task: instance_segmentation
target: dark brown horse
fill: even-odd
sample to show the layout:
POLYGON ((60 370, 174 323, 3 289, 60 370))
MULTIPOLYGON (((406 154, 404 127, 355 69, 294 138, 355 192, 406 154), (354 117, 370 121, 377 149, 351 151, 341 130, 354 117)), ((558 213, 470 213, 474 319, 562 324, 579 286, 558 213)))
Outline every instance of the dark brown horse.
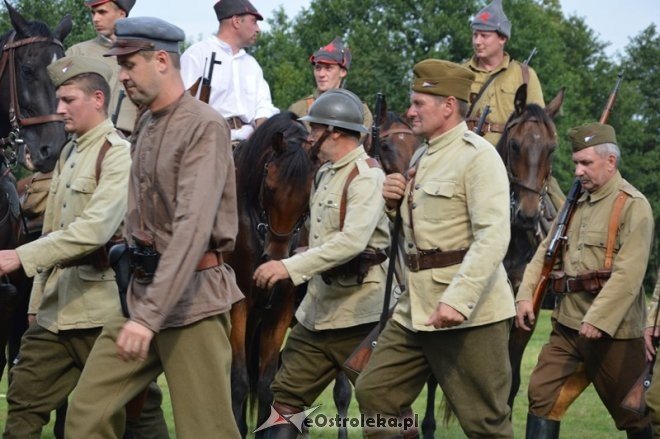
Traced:
POLYGON ((231 308, 232 332, 231 337, 233 353, 232 376, 232 408, 242 435, 247 435, 248 396, 258 400, 258 423, 263 422, 269 414, 272 397, 270 386, 278 366, 280 348, 293 317, 296 291, 291 282, 279 282, 270 292, 257 288, 251 277, 258 265, 269 260, 278 260, 288 257, 297 240, 297 234, 307 215, 312 180, 316 167, 309 148, 307 131, 293 113, 287 112, 272 117, 259 127, 247 142, 240 145, 235 152, 239 217, 239 231, 235 250, 226 258, 235 271, 238 284, 246 297, 231 308))
MULTIPOLYGON (((70 31, 72 24, 70 16, 66 16, 53 32, 42 22, 27 21, 5 1, 9 13, 13 29, 0 37, 1 52, 0 65, 0 146, 4 151, 2 155, 3 168, 2 197, 10 199, 13 213, 18 209, 15 196, 16 190, 13 177, 9 178, 7 164, 17 161, 26 168, 50 173, 54 166, 66 137, 60 118, 56 114, 56 104, 55 89, 47 74, 46 68, 53 60, 64 56, 62 42, 70 31)), ((21 336, 26 327, 27 303, 32 282, 19 272, 10 278, 19 293, 0 300, 0 349, 3 353, 0 357, 0 376, 5 365, 5 348, 9 350, 7 360, 11 363, 18 351, 21 336)), ((16 227, 24 223, 23 217, 13 222, 9 221, 0 227, 3 248, 14 248, 27 239, 24 229, 19 237, 16 227)))

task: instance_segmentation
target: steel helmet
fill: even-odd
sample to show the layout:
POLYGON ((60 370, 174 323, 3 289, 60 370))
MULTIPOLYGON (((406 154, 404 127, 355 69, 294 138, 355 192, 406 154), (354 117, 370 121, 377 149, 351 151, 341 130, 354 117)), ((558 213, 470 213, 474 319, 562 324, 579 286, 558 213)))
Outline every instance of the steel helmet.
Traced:
POLYGON ((363 104, 357 96, 348 90, 342 89, 333 89, 325 92, 312 104, 307 115, 299 119, 310 123, 316 123, 332 127, 336 127, 361 133, 368 133, 368 129, 363 124, 364 119, 363 108, 363 104))

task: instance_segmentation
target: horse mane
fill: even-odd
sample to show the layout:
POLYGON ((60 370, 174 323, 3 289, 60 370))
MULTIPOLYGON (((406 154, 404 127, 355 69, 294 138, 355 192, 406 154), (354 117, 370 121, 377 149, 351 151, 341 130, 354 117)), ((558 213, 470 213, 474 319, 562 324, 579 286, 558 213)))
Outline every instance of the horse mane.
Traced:
POLYGON ((307 182, 307 178, 312 168, 313 164, 307 151, 304 147, 303 142, 307 137, 307 132, 303 125, 297 121, 297 116, 289 110, 273 116, 256 129, 250 138, 239 145, 235 152, 235 163, 237 171, 237 188, 240 194, 239 199, 243 197, 253 205, 256 205, 264 176, 264 167, 268 161, 278 162, 278 181, 297 187, 303 187, 307 182), (275 153, 272 147, 274 138, 277 133, 283 134, 287 146, 286 150, 279 154, 275 153))
POLYGON ((387 130, 394 124, 398 123, 403 124, 412 129, 410 122, 404 116, 392 111, 387 111, 385 118, 381 127, 383 130, 387 130))

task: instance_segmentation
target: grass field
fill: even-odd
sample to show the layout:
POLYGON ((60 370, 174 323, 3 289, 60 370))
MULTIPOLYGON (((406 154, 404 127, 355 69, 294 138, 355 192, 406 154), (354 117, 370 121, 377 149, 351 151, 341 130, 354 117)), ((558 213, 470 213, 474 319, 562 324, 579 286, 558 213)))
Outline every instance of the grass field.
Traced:
MULTIPOLYGON (((569 410, 561 425, 561 438, 595 439, 618 438, 624 438, 625 434, 616 430, 611 418, 599 400, 594 390, 591 386, 569 410)), ((540 349, 547 339, 550 330, 549 317, 549 311, 543 311, 538 327, 526 351, 522 364, 523 380, 513 411, 514 433, 517 438, 524 438, 527 407, 526 390, 529 376, 537 358, 540 349)), ((313 414, 323 414, 329 417, 334 417, 336 413, 332 399, 331 389, 327 389, 320 397, 315 405, 320 404, 319 409, 313 414)), ((448 427, 440 426, 434 437, 441 438, 461 438, 465 437, 455 420, 448 427)), ((160 382, 164 395, 163 409, 170 428, 171 437, 175 437, 172 422, 172 414, 165 380, 161 378, 160 382)), ((6 415, 6 376, 3 376, 0 386, 0 425, 4 426, 6 415)), ((311 438, 336 438, 336 429, 313 429, 310 433, 311 438)), ((425 389, 413 406, 415 413, 419 414, 420 422, 425 409, 426 391, 425 389)), ((349 416, 359 416, 357 404, 353 399, 350 407, 349 416)), ((362 437, 359 429, 349 429, 349 437, 354 438, 362 437)), ((44 431, 42 438, 53 438, 50 425, 44 431)), ((442 412, 436 406, 436 412, 439 420, 442 412)), ((437 398, 438 404, 441 398, 439 394, 437 398)))

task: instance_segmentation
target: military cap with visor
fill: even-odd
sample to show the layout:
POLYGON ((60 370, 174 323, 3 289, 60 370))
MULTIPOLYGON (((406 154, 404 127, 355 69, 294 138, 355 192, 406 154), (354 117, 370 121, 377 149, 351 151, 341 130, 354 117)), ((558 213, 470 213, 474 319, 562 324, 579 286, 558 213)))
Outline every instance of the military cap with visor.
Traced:
POLYGON ((433 59, 427 59, 416 64, 413 69, 413 82, 412 87, 413 91, 423 93, 447 97, 452 96, 468 103, 470 91, 475 75, 472 71, 462 66, 455 63, 443 60, 433 59))
POLYGON ((128 15, 130 11, 136 3, 136 0, 86 0, 85 5, 90 8, 93 8, 100 5, 110 2, 114 3, 128 15))
POLYGON ((106 63, 99 59, 83 56, 67 56, 59 59, 47 66, 47 71, 52 83, 56 88, 71 79, 82 74, 92 73, 97 74, 104 78, 106 82, 109 82, 113 72, 110 66, 106 63))
POLYGON ((179 53, 179 43, 185 39, 185 33, 180 28, 161 19, 152 17, 134 17, 120 19, 115 22, 115 33, 116 39, 111 48, 104 56, 111 56, 131 54, 142 50, 149 51, 159 51, 161 50, 174 53, 179 53))
POLYGON ((348 70, 352 59, 350 49, 344 45, 343 41, 338 36, 329 43, 329 44, 318 49, 310 58, 310 62, 313 64, 319 63, 328 64, 336 64, 345 69, 348 70))
POLYGON ((227 18, 231 18, 233 16, 239 16, 249 14, 255 16, 259 20, 263 20, 263 17, 251 3, 247 0, 220 0, 214 5, 214 9, 219 22, 227 18))
POLYGON ((363 124, 364 116, 362 103, 358 97, 350 91, 343 89, 333 89, 325 92, 312 104, 307 115, 298 119, 299 120, 343 129, 360 133, 367 133, 368 129, 363 124))
POLYGON ((606 124, 594 123, 587 124, 572 128, 567 132, 572 144, 572 152, 577 152, 587 148, 607 143, 617 144, 616 135, 612 126, 606 124))
POLYGON ((503 11, 502 2, 501 0, 493 0, 490 4, 485 7, 474 16, 471 25, 473 30, 482 31, 494 31, 507 38, 510 38, 511 34, 511 23, 503 11))

